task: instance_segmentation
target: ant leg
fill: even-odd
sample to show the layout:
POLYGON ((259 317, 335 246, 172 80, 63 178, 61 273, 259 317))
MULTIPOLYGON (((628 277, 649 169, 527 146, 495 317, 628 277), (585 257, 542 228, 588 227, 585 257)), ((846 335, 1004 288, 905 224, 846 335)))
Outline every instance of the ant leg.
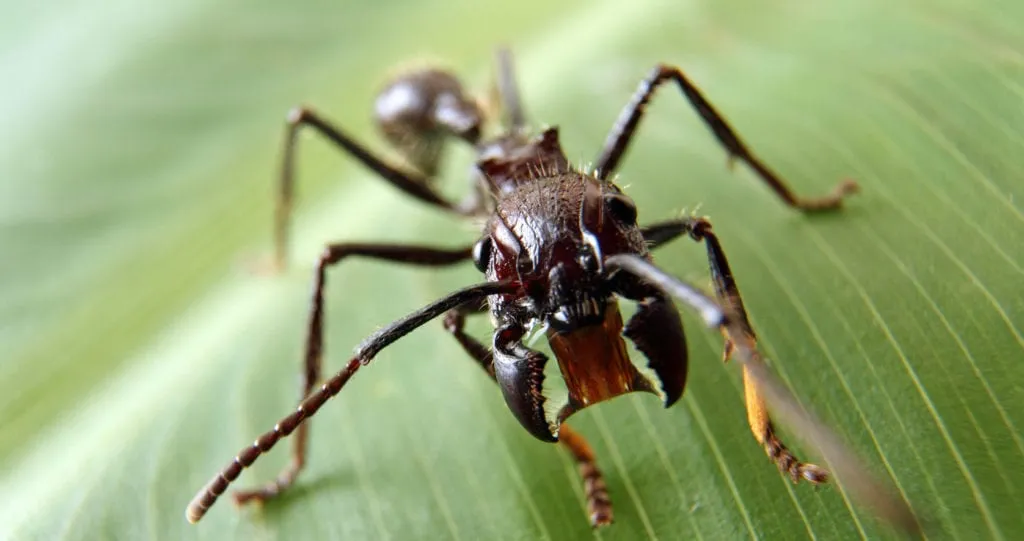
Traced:
POLYGON ((654 250, 674 240, 690 231, 689 225, 690 219, 683 218, 663 221, 641 227, 641 232, 649 250, 654 250))
MULTIPOLYGON (((572 455, 577 463, 579 472, 584 482, 585 497, 591 525, 595 527, 611 524, 613 517, 612 504, 601 472, 597 466, 594 454, 586 439, 566 424, 562 423, 559 430, 559 441, 572 455)), ((443 321, 445 329, 454 336, 469 356, 496 382, 493 363, 493 355, 491 350, 479 341, 464 332, 465 316, 485 312, 485 306, 465 304, 446 313, 443 321)))
POLYGON ((447 312, 442 321, 445 330, 453 336, 468 355, 494 380, 495 376, 492 350, 476 339, 470 336, 464 331, 466 315, 486 314, 487 308, 485 303, 476 306, 468 305, 460 306, 447 312))
POLYGON ((632 138, 654 92, 665 82, 674 81, 728 153, 730 161, 738 159, 748 164, 764 182, 768 184, 787 205, 805 211, 824 211, 839 208, 844 197, 858 191, 858 184, 852 180, 846 180, 837 185, 832 194, 817 198, 804 198, 795 194, 780 177, 754 155, 721 115, 678 67, 658 65, 640 84, 629 103, 621 113, 607 139, 595 166, 598 178, 603 180, 609 178, 615 171, 632 138))
MULTIPOLYGON (((323 300, 327 267, 337 264, 347 257, 358 256, 381 260, 425 266, 439 266, 452 265, 468 259, 471 253, 470 247, 451 250, 412 246, 377 244, 336 244, 327 246, 319 260, 315 279, 305 348, 303 381, 300 393, 300 401, 307 399, 320 379, 322 350, 323 300)), ((291 485, 305 464, 309 424, 300 424, 296 433, 291 461, 275 480, 258 489, 236 492, 234 496, 237 503, 241 504, 253 500, 265 500, 278 494, 291 485)))
MULTIPOLYGON (((731 300, 739 298, 717 239, 709 232, 710 226, 705 220, 692 220, 693 230, 691 235, 704 240, 720 257, 713 256, 712 267, 719 266, 715 280, 718 291, 731 290, 733 294, 724 296, 725 305, 719 305, 697 288, 663 271, 643 257, 633 254, 617 254, 605 259, 605 269, 613 274, 623 270, 631 278, 651 285, 676 298, 701 315, 707 326, 720 328, 734 344, 734 354, 743 366, 751 428, 756 429, 755 423, 763 423, 764 432, 754 432, 770 455, 775 444, 781 445, 770 431, 772 427, 765 408, 766 401, 772 405, 776 414, 787 421, 830 465, 854 502, 872 510, 879 519, 917 537, 922 534, 922 524, 907 501, 898 494, 895 486, 871 474, 862 461, 830 428, 801 406, 794 396, 767 365, 757 349, 749 324, 731 300), (751 390, 755 395, 755 412, 750 409, 751 390)), ((793 465, 797 467, 796 474, 814 484, 826 481, 828 474, 819 468, 805 464, 801 470, 796 460, 789 455, 793 462, 785 463, 773 456, 777 463, 794 475, 793 465)))
MULTIPOLYGON (((645 238, 653 248, 686 234, 699 243, 703 241, 706 245, 711 273, 717 299, 724 305, 729 306, 737 316, 744 340, 754 347, 756 337, 724 252, 717 237, 712 231, 710 222, 702 218, 683 218, 656 223, 642 229, 645 238)), ((745 397, 749 425, 755 438, 781 470, 787 472, 795 482, 802 478, 814 484, 825 482, 828 477, 827 472, 818 466, 801 462, 778 437, 767 410, 764 398, 751 377, 747 365, 743 369, 745 397)), ((736 345, 728 332, 723 330, 725 341, 723 360, 727 361, 735 351, 736 345)))
MULTIPOLYGON (((193 523, 199 521, 218 498, 240 474, 244 468, 249 467, 261 455, 269 451, 281 438, 286 437, 299 428, 329 399, 336 395, 361 366, 369 363, 380 351, 412 331, 454 307, 492 295, 513 293, 519 286, 508 282, 488 282, 458 290, 376 331, 361 343, 345 368, 338 373, 302 401, 294 412, 283 418, 272 429, 256 439, 253 444, 242 449, 229 464, 200 490, 190 503, 186 511, 186 518, 193 523)), ((320 333, 318 328, 310 328, 310 343, 315 343, 318 350, 320 333)), ((316 301, 321 300, 322 295, 318 294, 316 301)))
POLYGON ((305 107, 297 107, 288 113, 275 208, 275 265, 278 270, 285 268, 288 248, 288 237, 293 198, 295 158, 300 128, 307 125, 335 144, 390 184, 416 199, 450 212, 467 215, 476 212, 476 208, 464 208, 445 199, 429 184, 429 177, 402 171, 384 162, 313 110, 305 107))
POLYGON ((567 424, 562 423, 559 430, 559 441, 573 456, 577 464, 579 474, 583 481, 587 510, 592 527, 607 526, 613 522, 613 507, 602 473, 597 466, 595 456, 591 447, 584 437, 567 424))

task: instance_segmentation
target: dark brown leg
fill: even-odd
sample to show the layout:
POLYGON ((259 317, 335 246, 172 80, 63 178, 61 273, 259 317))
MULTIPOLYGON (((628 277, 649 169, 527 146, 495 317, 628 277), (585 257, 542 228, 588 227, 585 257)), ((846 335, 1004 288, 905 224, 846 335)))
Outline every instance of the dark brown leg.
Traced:
POLYGON ((283 144, 283 152, 275 212, 275 265, 279 270, 286 265, 288 246, 288 233, 293 200, 295 157, 300 127, 309 126, 338 146, 390 184, 416 199, 454 213, 465 213, 472 209, 461 209, 458 205, 447 200, 434 190, 427 178, 417 174, 400 171, 375 156, 363 146, 341 131, 313 110, 303 107, 292 109, 287 118, 286 133, 283 144))
POLYGON ((451 310, 446 313, 442 321, 444 327, 458 342, 464 351, 494 380, 493 354, 491 350, 477 339, 470 336, 464 331, 466 316, 486 313, 487 308, 486 304, 482 303, 478 305, 464 305, 451 310))
POLYGON ((614 173, 631 140, 653 94, 661 85, 669 81, 675 81, 679 87, 728 153, 730 160, 740 159, 753 168, 760 178, 770 186, 787 205, 806 211, 830 210, 839 207, 844 197, 857 191, 858 186, 854 180, 846 180, 838 185, 830 195, 818 198, 802 198, 793 193, 783 180, 755 156, 725 120, 686 77, 679 68, 659 64, 640 84, 631 101, 622 112, 606 141, 602 153, 594 165, 599 179, 607 179, 614 173))
MULTIPOLYGON (((729 307, 737 314, 744 337, 753 349, 756 342, 756 336, 751 325, 726 257, 717 237, 712 231, 710 222, 702 218, 683 218, 654 224, 643 228, 644 237, 652 247, 656 247, 683 235, 688 235, 695 241, 705 243, 716 296, 720 302, 729 307)), ((825 482, 828 478, 827 472, 818 466, 801 462, 778 437, 767 410, 763 396, 750 376, 748 369, 744 365, 744 386, 748 420, 752 433, 768 455, 782 471, 787 472, 795 483, 801 478, 815 484, 825 482)), ((734 352, 735 345, 727 332, 723 331, 725 338, 723 359, 728 360, 734 352)))
MULTIPOLYGON (((294 412, 280 420, 271 431, 266 432, 251 445, 246 447, 192 499, 186 511, 186 518, 193 524, 200 519, 235 479, 261 455, 269 451, 281 438, 286 437, 298 428, 309 418, 330 398, 338 393, 361 365, 368 364, 380 351, 408 333, 456 306, 483 299, 488 295, 513 293, 518 286, 504 282, 492 282, 472 286, 452 293, 375 332, 358 347, 354 356, 343 369, 302 401, 294 412)), ((309 349, 319 350, 319 317, 315 315, 311 326, 309 343, 315 345, 309 349)), ((323 292, 319 287, 314 304, 319 307, 323 292)))
MULTIPOLYGON (((639 279, 684 302, 690 308, 700 313, 706 325, 720 329, 734 345, 734 356, 743 365, 750 426, 771 455, 772 449, 781 447, 771 430, 765 403, 771 404, 775 413, 799 433, 804 441, 813 448, 830 464, 846 492, 856 504, 871 509, 879 519, 916 537, 922 535, 922 524, 907 501, 898 494, 894 485, 871 474, 862 461, 830 428, 801 406, 794 396, 768 366, 758 351, 745 317, 729 302, 719 305, 696 288, 661 270, 645 258, 632 254, 618 254, 605 259, 605 269, 611 273, 625 272, 629 279, 639 279), (759 424, 766 430, 756 430, 759 424)), ((825 472, 805 464, 802 470, 797 468, 796 473, 812 483, 823 483, 825 472)), ((691 235, 707 241, 713 238, 704 220, 694 220, 691 235)), ((724 278, 716 279, 716 288, 735 289, 723 257, 718 261, 724 278)), ((781 467, 794 475, 794 464, 781 461, 773 456, 781 467)), ((717 252, 722 253, 716 239, 709 242, 717 252)))
MULTIPOLYGON (((597 466, 593 451, 583 436, 564 423, 559 428, 559 441, 572 455, 577 463, 580 474, 583 480, 588 513, 592 526, 596 527, 611 524, 613 520, 613 511, 611 501, 601 472, 597 466)), ((492 351, 474 338, 464 333, 465 315, 483 313, 483 305, 464 305, 449 311, 445 316, 443 322, 446 330, 452 334, 469 356, 495 380, 492 351)))
MULTIPOLYGON (((304 360, 304 375, 300 395, 300 403, 309 397, 320 378, 321 366, 324 288, 327 267, 337 264, 346 257, 355 256, 367 257, 382 260, 426 266, 436 266, 456 264, 469 258, 471 250, 467 248, 451 250, 410 246, 375 244, 337 244, 328 246, 320 258, 315 277, 304 360)), ((262 501, 277 495, 291 485, 304 466, 309 428, 309 424, 300 424, 297 429, 291 461, 275 480, 258 489, 236 492, 234 496, 236 503, 241 504, 254 500, 262 501)))

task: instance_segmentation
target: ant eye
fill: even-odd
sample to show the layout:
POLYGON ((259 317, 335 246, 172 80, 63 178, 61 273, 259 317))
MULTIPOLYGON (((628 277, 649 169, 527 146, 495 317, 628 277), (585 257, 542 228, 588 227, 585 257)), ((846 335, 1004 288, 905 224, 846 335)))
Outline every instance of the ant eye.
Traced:
POLYGON ((616 194, 606 197, 606 202, 610 213, 620 222, 627 225, 635 225, 637 220, 637 209, 632 200, 625 196, 616 194))
POLYGON ((476 268, 481 272, 486 272, 491 255, 492 247, 492 242, 490 237, 484 237, 473 246, 472 253, 473 261, 476 268))

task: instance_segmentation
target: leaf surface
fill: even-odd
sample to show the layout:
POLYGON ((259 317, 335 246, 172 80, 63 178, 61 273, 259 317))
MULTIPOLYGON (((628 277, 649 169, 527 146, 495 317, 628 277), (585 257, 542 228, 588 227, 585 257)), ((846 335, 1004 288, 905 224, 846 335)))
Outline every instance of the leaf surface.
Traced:
MULTIPOLYGON (((793 486, 771 467, 747 430, 738 370, 720 362, 721 340, 688 315, 691 382, 681 403, 666 412, 647 394, 622 397, 573 417, 595 448, 615 502, 616 523, 591 533, 575 468, 566 453, 531 438, 507 411, 497 390, 434 322, 385 350, 315 416, 307 470, 288 496, 261 509, 237 511, 223 500, 195 527, 182 517, 187 501, 233 454, 293 409, 313 262, 327 240, 376 240, 459 245, 473 241, 478 231, 409 201, 313 136, 303 137, 293 266, 283 277, 254 276, 245 265, 270 251, 271 197, 285 112, 299 102, 313 105, 370 146, 392 157, 369 122, 373 95, 394 67, 411 58, 442 58, 483 94, 488 87, 495 44, 514 46, 527 113, 536 125, 558 124, 571 161, 588 163, 641 77, 658 61, 681 65, 759 154, 803 195, 823 194, 844 177, 856 178, 864 190, 839 215, 804 217, 786 208, 744 167, 724 168, 725 155, 673 88, 659 93, 619 174, 646 223, 698 208, 716 224, 766 354, 803 403, 818 412, 951 539, 1024 537, 1024 366, 1024 182, 1024 34, 1018 29, 1024 7, 1014 2, 707 2, 520 2, 482 6, 446 2, 240 3, 189 1, 161 6, 109 1, 85 8, 69 0, 9 7, 0 40, 0 232, 0 488, 0 537, 14 539, 743 539, 859 539, 889 535, 833 487, 793 486)), ((340 370, 353 347, 378 327, 480 277, 470 266, 430 272, 362 261, 343 264, 329 275, 325 372, 340 370)), ((703 248, 681 241, 658 252, 660 266, 708 287, 703 248)), ((242 475, 239 487, 271 479, 289 457, 284 443, 242 475)), ((471 155, 458 148, 447 163, 444 190, 459 195, 471 155)), ((470 330, 483 339, 489 330, 481 319, 470 330)))

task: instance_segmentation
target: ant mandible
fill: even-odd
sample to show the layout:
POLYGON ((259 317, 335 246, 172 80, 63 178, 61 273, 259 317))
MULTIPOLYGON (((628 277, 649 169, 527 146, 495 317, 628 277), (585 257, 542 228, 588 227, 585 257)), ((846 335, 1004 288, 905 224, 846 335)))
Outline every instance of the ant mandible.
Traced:
MULTIPOLYGON (((499 49, 496 88, 505 117, 503 130, 491 137, 484 137, 484 107, 468 96, 458 78, 446 71, 432 68, 408 71, 386 85, 376 99, 376 119, 385 137, 418 172, 409 172, 387 164, 310 108, 295 108, 288 117, 275 219, 275 260, 278 268, 285 266, 294 181, 294 160, 300 128, 311 127, 403 193, 447 212, 484 221, 482 236, 472 245, 456 248, 374 243, 329 243, 317 263, 305 348, 303 384, 298 408, 244 449, 196 495, 186 510, 187 520, 197 522, 244 469, 294 431, 292 460, 275 480, 262 487, 233 493, 236 503, 270 500, 291 486, 306 462, 309 418, 383 348, 442 314, 444 327, 499 386, 508 407, 526 430, 542 441, 562 443, 576 460, 584 485, 590 522, 594 527, 612 523, 612 503, 589 443, 564 421, 582 409, 625 393, 641 391, 656 394, 668 408, 682 396, 687 376, 687 350, 682 324, 671 297, 698 312, 708 326, 720 329, 725 338, 724 357, 742 360, 747 416, 751 431, 772 461, 795 482, 824 483, 830 476, 823 468, 799 460, 777 436, 765 399, 791 410, 796 401, 767 369, 756 349, 756 339, 724 252, 707 218, 685 217, 639 226, 637 207, 611 180, 656 89, 674 81, 731 158, 746 163, 788 206, 805 212, 834 211, 858 186, 853 180, 842 181, 828 197, 802 198, 754 154, 679 68, 659 64, 642 82, 613 127, 590 174, 571 166, 561 148, 556 127, 534 136, 528 132, 508 51, 499 49), (423 266, 450 266, 471 260, 487 281, 450 294, 378 330, 362 342, 344 368, 320 387, 326 269, 352 256, 423 266), (706 245, 715 300, 653 265, 650 251, 684 235, 706 245), (455 139, 473 146, 477 154, 470 196, 456 203, 440 195, 434 184, 445 142, 455 139), (554 414, 546 405, 544 374, 547 356, 524 345, 523 339, 537 326, 544 331, 568 390, 568 401, 554 414), (495 327, 490 348, 463 331, 466 316, 489 312, 495 327), (647 359, 653 376, 638 371, 630 361, 623 336, 628 338, 647 359), (624 326, 616 298, 620 297, 637 303, 637 312, 624 326)), ((896 503, 895 521, 911 522, 909 512, 896 503)))

